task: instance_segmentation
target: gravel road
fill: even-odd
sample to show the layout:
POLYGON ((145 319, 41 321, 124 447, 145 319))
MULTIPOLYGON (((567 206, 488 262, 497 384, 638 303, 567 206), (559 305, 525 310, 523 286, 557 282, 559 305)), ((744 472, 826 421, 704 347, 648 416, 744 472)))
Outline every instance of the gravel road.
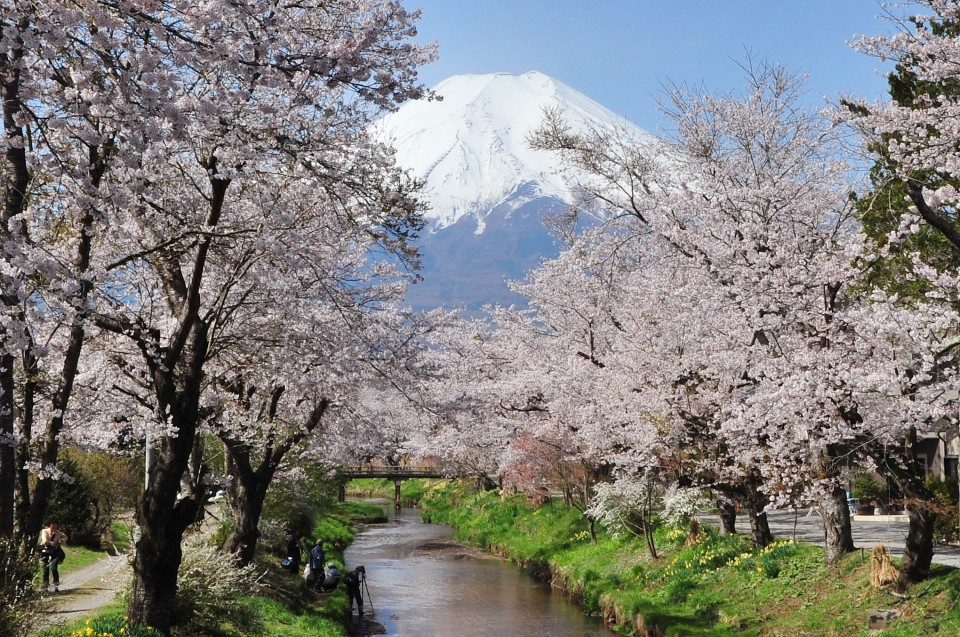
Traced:
POLYGON ((83 568, 62 575, 59 592, 46 594, 35 629, 57 625, 95 614, 98 610, 114 601, 118 592, 122 589, 129 572, 126 556, 107 557, 83 568))

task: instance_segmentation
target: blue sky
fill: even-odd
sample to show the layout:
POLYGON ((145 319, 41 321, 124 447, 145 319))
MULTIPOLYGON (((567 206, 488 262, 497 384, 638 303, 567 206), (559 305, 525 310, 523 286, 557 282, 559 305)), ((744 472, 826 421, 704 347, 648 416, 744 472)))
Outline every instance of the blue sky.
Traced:
POLYGON ((891 23, 876 18, 884 12, 878 0, 404 0, 406 7, 424 9, 419 28, 421 42, 438 42, 440 60, 422 69, 422 81, 431 86, 453 74, 540 71, 562 81, 653 133, 661 120, 655 107, 664 83, 704 85, 712 92, 735 90, 743 85, 740 63, 748 52, 808 75, 809 101, 815 105, 844 93, 882 99, 886 85, 882 72, 891 67, 851 49, 846 43, 856 34, 877 34, 890 32, 891 23))

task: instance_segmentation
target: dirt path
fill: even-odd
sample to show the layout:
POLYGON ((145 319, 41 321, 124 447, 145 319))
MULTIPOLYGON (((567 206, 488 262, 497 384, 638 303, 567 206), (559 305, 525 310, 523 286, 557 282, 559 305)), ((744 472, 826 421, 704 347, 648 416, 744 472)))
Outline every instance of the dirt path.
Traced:
POLYGON ((106 557, 81 569, 62 575, 59 592, 46 594, 35 630, 58 625, 95 614, 100 608, 113 602, 118 592, 123 588, 127 570, 127 557, 122 555, 115 557, 106 557))

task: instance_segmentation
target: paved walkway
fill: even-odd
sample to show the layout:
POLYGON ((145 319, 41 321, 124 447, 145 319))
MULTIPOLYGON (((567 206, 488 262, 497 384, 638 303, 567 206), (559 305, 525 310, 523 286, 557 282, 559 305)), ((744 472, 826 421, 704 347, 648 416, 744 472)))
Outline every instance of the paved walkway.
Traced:
MULTIPOLYGON (((852 523, 853 538, 856 547, 869 550, 879 543, 884 544, 890 554, 896 556, 902 556, 908 528, 906 515, 891 515, 889 516, 853 516, 852 523)), ((824 532, 821 518, 816 508, 811 510, 787 511, 781 510, 769 512, 768 519, 771 531, 776 538, 789 539, 794 537, 799 541, 813 543, 824 546, 824 532)), ((960 546, 936 546, 933 563, 960 568, 960 546)), ((737 532, 749 532, 748 521, 741 515, 737 520, 737 532)), ((709 524, 718 525, 718 517, 711 515, 700 516, 709 524)))

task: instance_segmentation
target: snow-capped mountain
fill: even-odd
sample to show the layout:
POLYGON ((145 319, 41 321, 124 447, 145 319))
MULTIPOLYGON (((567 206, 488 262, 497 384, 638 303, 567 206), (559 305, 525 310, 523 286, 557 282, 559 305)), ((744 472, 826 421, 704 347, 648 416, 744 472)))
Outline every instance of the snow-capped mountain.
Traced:
POLYGON ((527 135, 541 123, 546 108, 558 110, 572 128, 619 128, 638 140, 655 138, 567 85, 536 71, 518 75, 502 74, 464 75, 447 78, 432 89, 442 100, 410 102, 378 122, 377 135, 397 148, 397 163, 425 182, 424 194, 431 206, 426 216, 431 224, 423 239, 424 281, 416 285, 408 298, 414 306, 459 305, 476 308, 488 302, 512 303, 522 300, 508 291, 504 279, 521 278, 528 269, 557 251, 539 220, 543 214, 555 213, 573 200, 578 174, 561 170, 555 154, 529 148, 527 135))

